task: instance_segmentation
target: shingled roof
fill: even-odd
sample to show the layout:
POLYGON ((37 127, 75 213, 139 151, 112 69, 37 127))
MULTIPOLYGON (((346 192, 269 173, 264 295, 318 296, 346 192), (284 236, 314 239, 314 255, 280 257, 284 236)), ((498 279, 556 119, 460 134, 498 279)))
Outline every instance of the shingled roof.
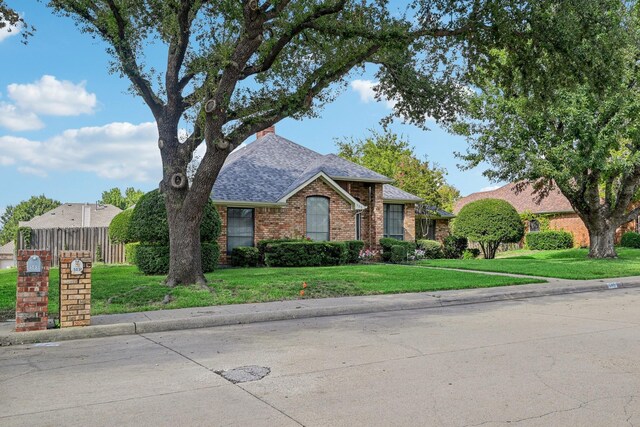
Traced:
MULTIPOLYGON (((323 155, 272 133, 268 134, 233 152, 227 159, 217 179, 212 191, 212 199, 217 202, 225 201, 268 204, 278 204, 293 191, 311 179, 321 175, 337 181, 343 180, 384 183, 391 183, 392 179, 332 154, 323 155)), ((415 196, 403 192, 409 200, 421 200, 415 196)))
POLYGON ((19 227, 29 227, 33 229, 63 228, 102 227, 108 227, 114 217, 122 210, 112 205, 103 205, 83 203, 67 203, 49 211, 42 215, 35 217, 29 221, 19 221, 19 227))
POLYGON ((518 193, 516 190, 517 183, 511 183, 494 190, 474 193, 458 200, 454 207, 454 213, 456 214, 467 204, 478 200, 491 198, 505 200, 514 206, 518 213, 531 212, 536 214, 551 213, 565 213, 574 211, 569 201, 560 191, 556 189, 550 192, 547 196, 540 200, 538 194, 533 194, 533 190, 531 186, 527 186, 524 190, 518 193))

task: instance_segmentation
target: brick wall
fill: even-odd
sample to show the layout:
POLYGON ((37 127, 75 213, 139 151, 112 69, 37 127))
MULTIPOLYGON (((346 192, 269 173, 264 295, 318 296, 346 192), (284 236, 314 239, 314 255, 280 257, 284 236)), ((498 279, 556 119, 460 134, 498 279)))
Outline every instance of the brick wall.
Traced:
POLYGON ((91 252, 81 251, 62 251, 59 256, 60 260, 60 328, 79 326, 89 326, 91 317, 91 282, 92 256, 91 252), (76 259, 82 261, 84 267, 81 274, 73 274, 71 270, 71 264, 76 259))
POLYGON ((435 239, 441 242, 447 237, 451 234, 450 227, 450 220, 446 219, 437 219, 436 222, 435 239))
POLYGON ((415 212, 415 204, 405 204, 404 211, 404 241, 415 241, 416 237, 415 212))
POLYGON ((18 275, 16 297, 16 332, 43 330, 47 329, 48 316, 49 271, 51 259, 51 252, 43 250, 19 250, 17 255, 18 275), (39 256, 41 263, 41 273, 27 273, 27 262, 31 256, 39 256))

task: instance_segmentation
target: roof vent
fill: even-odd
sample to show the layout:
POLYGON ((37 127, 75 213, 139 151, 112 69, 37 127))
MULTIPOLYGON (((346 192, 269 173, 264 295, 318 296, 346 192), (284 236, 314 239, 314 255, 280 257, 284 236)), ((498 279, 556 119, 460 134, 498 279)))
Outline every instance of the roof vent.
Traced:
POLYGON ((256 139, 259 139, 269 134, 275 134, 275 125, 274 125, 256 133, 256 139))

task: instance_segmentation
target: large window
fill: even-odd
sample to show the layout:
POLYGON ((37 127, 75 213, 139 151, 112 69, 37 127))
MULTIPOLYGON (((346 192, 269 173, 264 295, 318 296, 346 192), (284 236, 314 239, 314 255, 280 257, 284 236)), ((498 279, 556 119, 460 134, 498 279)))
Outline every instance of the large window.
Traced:
POLYGON ((254 246, 254 210, 249 208, 228 208, 227 213, 227 252, 230 253, 233 248, 240 246, 254 246))
POLYGON ((384 237, 394 238, 400 240, 404 240, 404 205, 400 204, 384 204, 384 237))
POLYGON ((312 196, 307 198, 306 207, 306 236, 315 241, 327 241, 330 239, 329 230, 329 199, 321 196, 312 196))

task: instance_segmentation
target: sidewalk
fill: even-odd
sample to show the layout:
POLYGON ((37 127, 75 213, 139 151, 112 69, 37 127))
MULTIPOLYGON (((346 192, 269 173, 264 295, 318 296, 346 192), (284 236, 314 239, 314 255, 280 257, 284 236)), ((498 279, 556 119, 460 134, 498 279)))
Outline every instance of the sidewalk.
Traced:
POLYGON ((546 278, 547 283, 460 290, 399 294, 281 301, 255 304, 244 304, 142 312, 124 314, 92 316, 92 326, 19 333, 14 332, 15 322, 4 322, 0 324, 0 346, 30 343, 137 334, 272 321, 393 311, 438 308, 456 305, 471 304, 587 292, 599 292, 640 287, 640 276, 621 278, 586 280, 566 280, 546 278))

